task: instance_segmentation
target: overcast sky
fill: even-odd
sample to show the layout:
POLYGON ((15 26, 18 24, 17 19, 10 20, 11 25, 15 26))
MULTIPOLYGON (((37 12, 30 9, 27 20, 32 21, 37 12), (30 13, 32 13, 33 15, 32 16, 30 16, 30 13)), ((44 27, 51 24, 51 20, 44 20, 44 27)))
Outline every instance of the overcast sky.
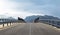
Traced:
POLYGON ((23 18, 30 15, 39 15, 37 14, 42 15, 51 15, 55 16, 60 17, 60 0, 0 0, 0 15, 5 16, 3 15, 9 16, 16 17, 20 16, 19 17, 23 18))

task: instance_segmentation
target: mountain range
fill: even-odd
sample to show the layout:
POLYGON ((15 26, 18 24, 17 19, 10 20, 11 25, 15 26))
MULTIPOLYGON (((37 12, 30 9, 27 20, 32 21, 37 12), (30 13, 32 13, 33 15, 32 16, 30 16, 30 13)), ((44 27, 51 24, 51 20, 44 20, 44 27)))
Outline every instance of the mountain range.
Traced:
POLYGON ((27 16, 25 19, 26 22, 32 22, 37 18, 39 17, 39 19, 49 19, 60 20, 60 18, 52 16, 46 15, 43 16, 39 15, 33 15, 31 16, 27 16))

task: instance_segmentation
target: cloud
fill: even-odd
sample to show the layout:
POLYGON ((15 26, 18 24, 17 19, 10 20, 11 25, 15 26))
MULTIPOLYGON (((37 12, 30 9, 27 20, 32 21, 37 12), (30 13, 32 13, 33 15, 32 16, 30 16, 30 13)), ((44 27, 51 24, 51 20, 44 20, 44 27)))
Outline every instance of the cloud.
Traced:
MULTIPOLYGON (((19 10, 18 12, 17 9, 14 9, 18 6, 17 5, 19 6, 16 2, 11 2, 8 0, 0 0, 0 16, 3 15, 7 16, 10 17, 8 16, 16 17, 21 16, 19 17, 23 18, 31 14, 31 13, 19 10)), ((24 7, 22 6, 24 5, 20 4, 20 7, 24 7)), ((26 2, 25 4, 27 5, 26 2)), ((24 3, 23 2, 23 4, 24 4, 24 3)))
POLYGON ((35 15, 33 14, 38 15, 36 14, 40 15, 44 15, 42 14, 47 15, 51 15, 60 17, 59 13, 60 15, 60 9, 59 11, 60 7, 60 1, 59 3, 60 0, 0 0, 0 10, 1 14, 0 12, 1 16, 3 13, 3 15, 12 16, 16 17, 21 16, 22 18, 27 16, 30 15, 35 15), (56 12, 57 12, 57 13, 56 14, 56 12))

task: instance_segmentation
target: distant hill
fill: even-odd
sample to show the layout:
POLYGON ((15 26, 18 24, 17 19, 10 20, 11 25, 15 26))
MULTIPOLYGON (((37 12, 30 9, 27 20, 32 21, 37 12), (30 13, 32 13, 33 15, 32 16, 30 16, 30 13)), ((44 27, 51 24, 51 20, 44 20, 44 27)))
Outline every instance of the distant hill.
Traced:
POLYGON ((39 19, 51 19, 60 20, 58 17, 51 16, 47 15, 42 16, 36 15, 32 15, 34 16, 27 16, 25 19, 26 22, 32 22, 37 18, 39 17, 39 19))
POLYGON ((34 20, 35 19, 40 16, 36 16, 34 15, 32 16, 27 16, 25 19, 26 22, 33 22, 34 20))

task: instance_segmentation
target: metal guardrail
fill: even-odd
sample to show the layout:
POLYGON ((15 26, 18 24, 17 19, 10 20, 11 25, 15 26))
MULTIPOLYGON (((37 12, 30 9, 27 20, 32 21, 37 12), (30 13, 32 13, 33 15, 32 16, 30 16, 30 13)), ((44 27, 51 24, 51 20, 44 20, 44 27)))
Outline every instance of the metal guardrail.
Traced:
POLYGON ((51 19, 53 20, 49 19, 40 19, 38 22, 46 23, 47 24, 60 28, 60 20, 55 20, 51 19))
POLYGON ((2 23, 4 28, 5 24, 7 24, 7 27, 9 23, 11 27, 11 24, 18 23, 27 23, 23 21, 15 20, 17 21, 12 21, 0 22, 1 25, 2 23))
POLYGON ((15 23, 21 23, 18 21, 8 21, 10 22, 6 21, 8 22, 0 22, 0 26, 2 24, 3 28, 4 27, 6 23, 8 27, 9 25, 7 24, 10 24, 10 26, 15 23))
POLYGON ((8 27, 9 25, 7 24, 10 24, 10 26, 15 23, 12 22, 4 22, 0 23, 1 25, 2 23, 2 25, 4 28, 6 23, 8 27))

